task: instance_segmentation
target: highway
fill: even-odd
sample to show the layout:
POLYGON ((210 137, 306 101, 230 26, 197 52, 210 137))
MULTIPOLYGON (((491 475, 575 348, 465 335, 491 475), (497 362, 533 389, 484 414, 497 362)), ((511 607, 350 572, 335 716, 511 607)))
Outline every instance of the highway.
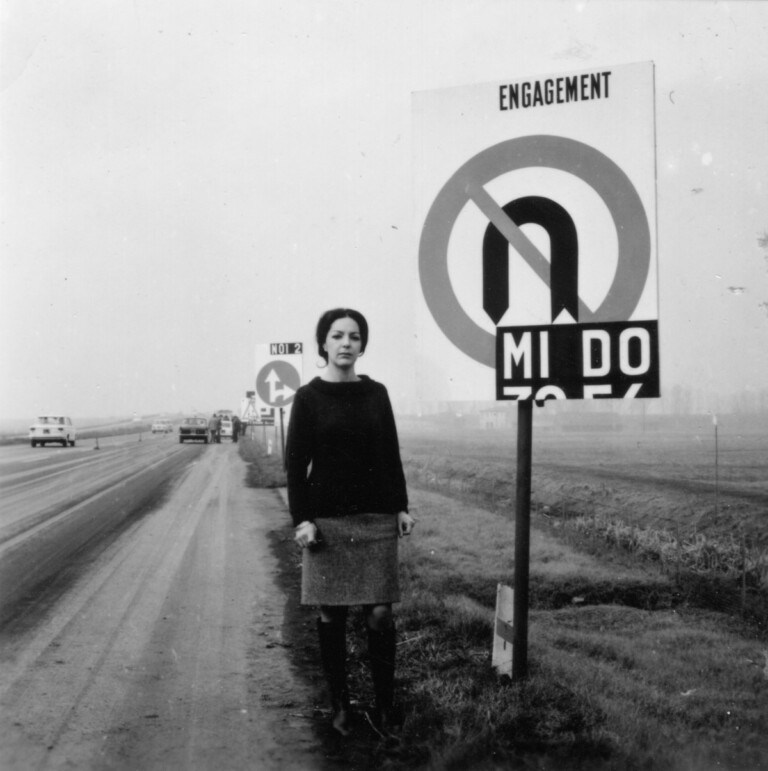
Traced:
POLYGON ((173 435, 137 435, 100 439, 96 449, 96 440, 80 441, 74 449, 53 445, 35 448, 17 446, 0 448, 0 498, 3 504, 0 519, 0 585, 2 589, 0 620, 13 611, 17 601, 63 568, 70 557, 84 547, 131 524, 143 508, 158 500, 167 486, 183 468, 198 458, 203 447, 180 446, 173 435))
POLYGON ((0 448, 0 762, 2 769, 165 769, 320 768, 312 720, 315 691, 289 664, 282 635, 288 597, 276 581, 280 566, 269 541, 290 523, 278 492, 246 487, 246 467, 233 444, 180 446, 175 434, 107 439, 79 441, 75 448, 13 446, 0 448))

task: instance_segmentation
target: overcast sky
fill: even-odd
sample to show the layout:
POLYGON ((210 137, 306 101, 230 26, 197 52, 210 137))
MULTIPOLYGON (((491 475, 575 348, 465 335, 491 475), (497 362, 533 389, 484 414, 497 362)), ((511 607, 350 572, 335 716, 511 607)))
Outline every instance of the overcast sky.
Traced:
MULTIPOLYGON (((510 2, 506 0, 285 0, 231 0, 221 3, 181 0, 2 0, 2 209, 0 295, 0 418, 26 418, 47 410, 93 417, 234 407, 254 379, 254 347, 261 342, 310 341, 319 312, 341 304, 362 309, 371 323, 371 344, 359 370, 385 382, 394 398, 448 398, 450 372, 429 377, 414 339, 424 307, 417 269, 419 232, 413 205, 412 92, 650 61, 655 62, 659 310, 663 391, 679 385, 725 392, 768 385, 768 252, 758 241, 768 230, 768 4, 760 2, 510 2)), ((318 373, 312 354, 306 358, 305 378, 318 373)))

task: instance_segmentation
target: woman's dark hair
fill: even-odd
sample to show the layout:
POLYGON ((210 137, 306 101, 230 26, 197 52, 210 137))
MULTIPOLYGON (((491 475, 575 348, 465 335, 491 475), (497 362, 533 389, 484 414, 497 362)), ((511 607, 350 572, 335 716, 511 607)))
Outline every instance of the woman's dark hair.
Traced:
POLYGON ((368 340, 368 325, 364 316, 358 311, 346 308, 336 308, 325 312, 321 315, 316 328, 316 339, 318 347, 318 354, 328 363, 328 355, 323 347, 331 327, 336 320, 343 318, 349 318, 353 320, 357 323, 360 332, 361 340, 361 352, 365 351, 368 340))

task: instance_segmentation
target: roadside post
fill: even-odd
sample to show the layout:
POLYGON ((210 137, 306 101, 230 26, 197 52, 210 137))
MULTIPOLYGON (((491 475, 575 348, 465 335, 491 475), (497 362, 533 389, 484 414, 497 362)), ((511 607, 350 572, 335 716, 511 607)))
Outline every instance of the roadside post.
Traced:
MULTIPOLYGON (((416 210, 421 226, 418 254, 419 277, 425 302, 419 329, 420 362, 435 361, 451 376, 442 380, 454 400, 494 399, 518 401, 513 610, 512 630, 497 609, 494 655, 512 638, 512 679, 527 678, 533 421, 533 401, 584 399, 642 399, 660 397, 657 269, 654 80, 654 63, 646 62, 415 93, 412 100, 416 210)), ((434 382, 434 374, 425 372, 418 382, 434 382)))
POLYGON ((494 625, 494 637, 492 653, 492 666, 500 676, 511 677, 513 668, 513 656, 514 630, 513 622, 514 612, 514 589, 506 584, 498 583, 497 588, 496 607, 494 625))
POLYGON ((715 453, 715 515, 719 516, 719 459, 718 436, 718 424, 717 415, 713 414, 714 437, 715 453))

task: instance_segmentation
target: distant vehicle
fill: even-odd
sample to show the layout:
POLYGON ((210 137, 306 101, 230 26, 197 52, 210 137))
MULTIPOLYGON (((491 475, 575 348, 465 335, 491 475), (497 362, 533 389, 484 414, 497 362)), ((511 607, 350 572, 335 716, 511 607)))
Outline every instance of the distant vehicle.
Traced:
POLYGON ((29 437, 31 448, 48 443, 58 443, 65 447, 68 446, 75 447, 77 431, 70 418, 65 416, 47 416, 37 417, 34 423, 30 426, 29 437))
POLYGON ((173 426, 170 420, 166 419, 159 419, 152 423, 151 430, 152 433, 169 433, 173 432, 173 426))
POLYGON ((208 420, 204 417, 187 417, 183 419, 179 428, 179 443, 183 443, 188 440, 195 441, 202 441, 207 444, 209 441, 208 420))
POLYGON ((233 421, 231 415, 222 415, 221 420, 220 437, 222 438, 227 437, 232 439, 233 435, 233 421))

